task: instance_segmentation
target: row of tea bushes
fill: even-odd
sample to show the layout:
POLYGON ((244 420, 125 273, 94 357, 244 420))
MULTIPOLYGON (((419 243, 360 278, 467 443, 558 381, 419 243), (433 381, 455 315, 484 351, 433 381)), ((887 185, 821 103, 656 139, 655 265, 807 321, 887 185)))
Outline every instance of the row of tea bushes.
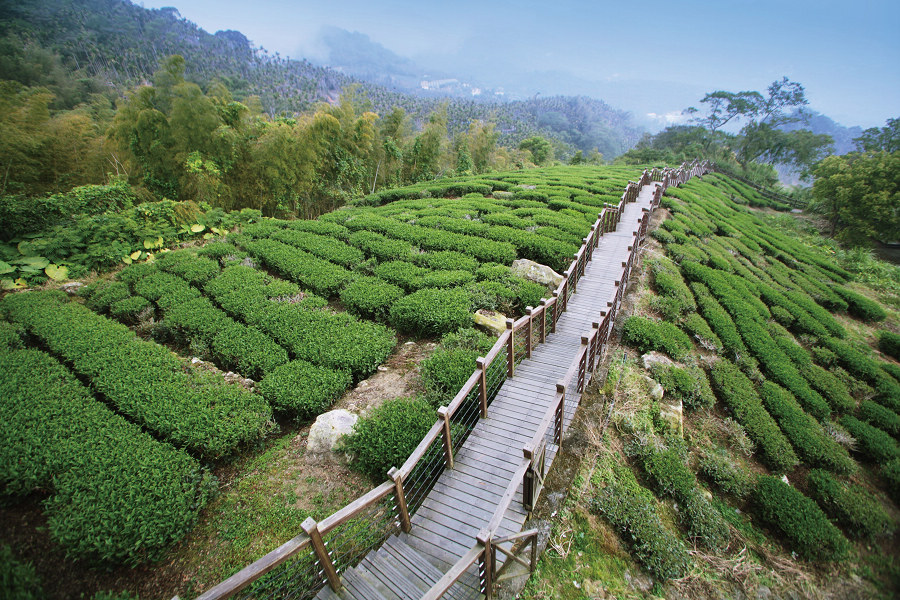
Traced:
POLYGON ((73 557, 97 563, 134 565, 156 559, 168 545, 190 530, 216 483, 194 458, 166 443, 158 441, 99 402, 65 367, 40 350, 0 347, 0 475, 5 495, 22 496, 37 490, 50 494, 44 505, 50 534, 73 557))
POLYGON ((142 340, 126 327, 94 313, 81 304, 66 301, 65 294, 50 292, 9 294, 2 300, 2 310, 10 320, 22 324, 54 354, 66 361, 119 411, 172 443, 211 458, 231 453, 241 445, 261 438, 271 429, 271 410, 262 397, 250 393, 239 386, 226 384, 221 377, 192 371, 184 361, 162 346, 142 340))

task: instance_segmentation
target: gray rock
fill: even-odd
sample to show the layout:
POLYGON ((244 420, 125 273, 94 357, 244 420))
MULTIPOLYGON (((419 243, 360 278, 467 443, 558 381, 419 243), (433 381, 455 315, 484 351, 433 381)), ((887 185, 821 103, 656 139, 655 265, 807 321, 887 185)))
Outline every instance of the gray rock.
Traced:
POLYGON ((768 587, 763 585, 757 589, 756 596, 758 600, 767 600, 771 597, 772 593, 771 589, 768 587))
POLYGON ((564 278, 549 267, 527 259, 518 259, 512 263, 511 269, 513 274, 546 286, 549 288, 554 289, 560 285, 564 278))
POLYGON ((494 335, 501 335, 506 329, 506 317, 504 314, 484 309, 479 309, 473 316, 474 324, 487 330, 494 335))
POLYGON ((675 432, 680 436, 683 436, 683 406, 681 400, 679 400, 660 403, 659 414, 661 419, 675 432))
POLYGON ((73 295, 77 293, 79 289, 84 285, 82 282, 68 282, 59 287, 68 294, 73 295))
POLYGON ((644 376, 645 383, 647 384, 647 388, 649 393, 652 398, 656 400, 660 400, 664 397, 665 391, 662 385, 652 378, 648 376, 644 376))
POLYGON ((653 351, 645 354, 641 356, 641 364, 646 369, 650 369, 655 364, 661 364, 666 366, 670 366, 676 364, 670 358, 661 353, 653 351))
POLYGON ((339 409, 320 414, 310 429, 308 437, 305 457, 307 462, 312 464, 333 463, 345 464, 349 458, 347 454, 336 449, 341 439, 351 432, 358 419, 358 415, 342 409, 339 409))

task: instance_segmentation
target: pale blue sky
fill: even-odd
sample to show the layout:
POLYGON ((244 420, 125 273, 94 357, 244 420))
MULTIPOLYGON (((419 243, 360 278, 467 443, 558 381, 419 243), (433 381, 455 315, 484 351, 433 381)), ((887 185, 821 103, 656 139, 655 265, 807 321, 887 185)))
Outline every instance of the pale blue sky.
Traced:
MULTIPOLYGON (((364 33, 390 49, 427 65, 440 62, 440 56, 478 54, 482 61, 517 70, 561 70, 592 81, 636 80, 677 81, 702 91, 760 89, 784 75, 805 85, 811 107, 846 125, 881 126, 887 118, 900 116, 900 3, 896 0, 801 0, 712 1, 680 0, 609 1, 457 0, 453 2, 430 2, 426 0, 320 0, 316 2, 279 0, 146 0, 140 4, 148 8, 175 6, 183 16, 210 32, 222 29, 238 29, 256 44, 298 59, 315 51, 313 39, 324 24, 364 33)), ((661 88, 660 110, 669 110, 661 88)))

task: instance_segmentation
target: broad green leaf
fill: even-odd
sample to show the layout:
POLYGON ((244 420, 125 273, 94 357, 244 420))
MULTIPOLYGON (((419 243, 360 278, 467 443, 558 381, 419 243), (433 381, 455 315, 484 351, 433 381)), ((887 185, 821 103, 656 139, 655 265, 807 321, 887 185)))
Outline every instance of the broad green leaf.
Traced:
POLYGON ((41 272, 42 269, 36 266, 28 264, 24 264, 19 267, 19 271, 22 273, 36 273, 41 272))
POLYGON ((0 261, 0 274, 6 274, 14 272, 16 268, 3 261, 0 261))
POLYGON ((36 249, 34 243, 26 241, 22 241, 17 244, 17 248, 20 254, 27 256, 35 255, 36 249))
POLYGON ((145 249, 152 249, 154 246, 155 240, 151 239, 146 239, 143 241, 143 245, 145 249))
POLYGON ((55 281, 62 281, 68 279, 68 267, 54 264, 50 264, 45 268, 45 272, 47 276, 51 279, 55 281))
POLYGON ((212 233, 207 233, 203 235, 203 239, 211 239, 215 237, 216 236, 212 233))
POLYGON ((190 228, 191 232, 195 233, 199 233, 203 231, 204 231, 205 227, 201 224, 192 224, 190 228))
POLYGON ((127 256, 122 257, 122 262, 126 264, 132 264, 133 261, 131 257, 126 255, 127 256))
POLYGON ((142 254, 143 253, 139 250, 130 254, 130 258, 133 260, 138 260, 142 254))
POLYGON ((0 280, 0 286, 3 290, 7 290, 20 289, 27 287, 27 283, 24 279, 20 278, 13 280, 8 278, 0 280))
POLYGON ((16 261, 17 263, 33 267, 39 270, 44 268, 51 263, 47 258, 39 256, 26 256, 21 258, 16 261))

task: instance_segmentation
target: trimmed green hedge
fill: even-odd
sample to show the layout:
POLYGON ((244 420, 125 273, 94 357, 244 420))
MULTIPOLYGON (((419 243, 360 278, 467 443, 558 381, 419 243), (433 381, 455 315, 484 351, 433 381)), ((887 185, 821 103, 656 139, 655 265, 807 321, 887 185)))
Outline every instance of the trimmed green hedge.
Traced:
POLYGON ((472 323, 472 316, 469 310, 469 297, 465 290, 459 288, 443 289, 426 288, 400 299, 390 309, 390 323, 399 330, 418 336, 432 336, 454 331, 472 323))
POLYGON ((389 470, 393 467, 400 468, 437 420, 433 407, 423 400, 397 398, 386 402, 373 410, 366 416, 359 419, 354 427, 353 432, 344 438, 343 448, 353 454, 352 465, 375 482, 385 481, 389 470))
POLYGON ((841 418, 840 423, 856 440, 859 451, 870 458, 873 462, 880 463, 889 461, 900 456, 900 447, 890 435, 878 428, 863 422, 848 414, 841 418))
POLYGON ((686 526, 688 536, 707 548, 720 549, 726 546, 730 538, 728 527, 722 517, 703 495, 694 474, 689 470, 677 452, 672 449, 663 449, 650 447, 642 449, 641 460, 644 470, 659 492, 673 498, 681 507, 679 514, 680 519, 686 526))
POLYGON ((347 268, 352 268, 363 260, 364 256, 361 250, 334 238, 289 228, 274 232, 271 238, 299 249, 318 257, 329 261, 347 268))
POLYGON ((658 512, 656 500, 651 492, 638 484, 630 468, 624 465, 614 465, 615 477, 591 499, 591 508, 611 523, 630 546, 635 558, 655 577, 663 580, 683 577, 689 571, 689 556, 683 542, 663 524, 658 512))
POLYGON ((857 466, 846 450, 826 434, 819 423, 805 413, 791 393, 768 380, 761 386, 759 394, 769 412, 775 419, 803 461, 811 466, 820 466, 836 472, 848 474, 854 472, 857 466))
POLYGON ((739 499, 746 497, 752 491, 753 485, 750 471, 732 459, 728 452, 722 449, 701 453, 698 468, 700 474, 719 488, 723 492, 739 499))
POLYGON ((136 565, 159 558, 169 544, 180 538, 192 527, 216 482, 189 454, 158 441, 93 398, 88 390, 63 366, 46 354, 35 350, 0 350, 0 479, 4 494, 21 496, 39 490, 51 492, 44 504, 50 535, 65 548, 70 556, 96 563, 136 565))
POLYGON ((842 298, 846 301, 848 306, 847 311, 850 315, 859 319, 865 322, 877 322, 885 320, 887 314, 880 304, 860 294, 839 286, 835 286, 834 291, 842 298))
POLYGON ((311 419, 330 408, 334 401, 338 399, 351 383, 350 373, 316 366, 305 361, 297 360, 282 365, 274 369, 259 382, 257 389, 269 402, 273 409, 282 413, 292 414, 299 422, 311 419))
POLYGON ((882 352, 900 362, 900 335, 884 330, 879 333, 878 343, 878 347, 882 352))
POLYGON ((833 561, 842 559, 849 553, 850 544, 837 528, 829 522, 825 515, 815 502, 776 477, 764 475, 759 477, 753 496, 755 512, 761 520, 777 531, 802 558, 819 561, 833 561))
POLYGON ((762 461, 775 471, 782 472, 792 470, 799 462, 790 444, 763 405, 750 379, 740 371, 735 364, 727 360, 720 360, 710 370, 710 379, 718 397, 729 409, 737 422, 741 424, 762 453, 762 461))
POLYGON ((900 415, 889 409, 874 402, 866 400, 860 403, 859 408, 859 415, 862 420, 896 437, 900 432, 900 415))
POLYGON ((354 274, 342 267, 286 244, 272 239, 263 239, 244 243, 245 249, 252 255, 283 275, 318 294, 328 297, 334 296, 354 278, 354 274))
POLYGON ((187 370, 184 362, 164 347, 139 339, 126 327, 95 314, 82 305, 66 301, 55 293, 9 294, 2 302, 2 309, 13 320, 22 324, 45 344, 50 351, 70 362, 77 373, 91 381, 92 386, 120 411, 178 446, 185 446, 211 458, 231 453, 240 445, 262 438, 271 428, 271 410, 263 398, 248 392, 239 386, 225 383, 221 377, 187 370))
POLYGON ((389 315, 390 307, 404 295, 404 290, 377 277, 360 277, 343 289, 340 294, 341 301, 347 310, 360 317, 381 321, 385 321, 389 315))
POLYGON ((893 521, 881 505, 878 499, 859 485, 842 482, 826 471, 815 469, 810 471, 807 480, 811 496, 827 514, 840 523, 851 536, 869 538, 891 534, 895 528, 893 521))
POLYGON ((706 373, 699 367, 691 367, 683 368, 672 365, 664 365, 656 362, 651 369, 652 375, 663 387, 668 394, 679 399, 689 408, 704 408, 712 406, 715 402, 715 396, 710 386, 706 373))
POLYGON ((693 348, 690 338, 674 324, 664 321, 655 321, 641 316, 630 316, 625 322, 622 337, 623 343, 634 347, 642 353, 653 351, 661 351, 666 353, 674 359, 679 360, 688 354, 693 348))

